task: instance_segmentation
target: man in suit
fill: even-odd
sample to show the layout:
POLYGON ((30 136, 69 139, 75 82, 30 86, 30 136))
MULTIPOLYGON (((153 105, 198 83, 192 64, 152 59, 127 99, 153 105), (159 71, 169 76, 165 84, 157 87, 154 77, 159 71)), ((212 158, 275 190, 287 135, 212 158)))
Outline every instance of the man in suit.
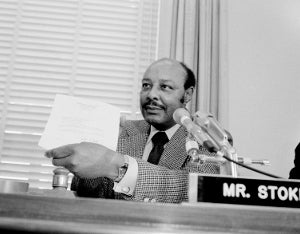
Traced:
MULTIPOLYGON (((75 176, 72 182, 72 190, 76 191, 79 196, 98 197, 154 202, 166 202, 179 203, 188 199, 188 172, 213 173, 219 173, 219 166, 207 163, 195 166, 187 163, 188 157, 185 148, 185 144, 187 133, 185 129, 173 120, 173 113, 178 108, 184 107, 191 100, 195 85, 195 78, 193 72, 182 63, 171 59, 161 59, 152 63, 146 71, 142 80, 142 87, 140 93, 140 107, 144 120, 125 122, 119 137, 117 153, 101 145, 87 142, 59 147, 46 152, 46 156, 53 158, 53 164, 57 166, 63 166, 70 170, 75 176)), ((203 154, 210 155, 206 149, 199 147, 203 154)))

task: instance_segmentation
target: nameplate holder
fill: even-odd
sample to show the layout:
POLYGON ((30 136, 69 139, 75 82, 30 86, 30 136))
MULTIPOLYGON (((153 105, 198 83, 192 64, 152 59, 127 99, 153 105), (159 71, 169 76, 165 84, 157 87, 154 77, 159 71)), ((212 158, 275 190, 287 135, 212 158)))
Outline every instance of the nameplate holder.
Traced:
POLYGON ((232 204, 255 205, 266 206, 285 207, 300 208, 300 181, 295 180, 273 179, 260 179, 244 178, 238 177, 238 178, 226 176, 213 176, 194 173, 190 173, 189 178, 189 203, 201 202, 222 203, 232 204))

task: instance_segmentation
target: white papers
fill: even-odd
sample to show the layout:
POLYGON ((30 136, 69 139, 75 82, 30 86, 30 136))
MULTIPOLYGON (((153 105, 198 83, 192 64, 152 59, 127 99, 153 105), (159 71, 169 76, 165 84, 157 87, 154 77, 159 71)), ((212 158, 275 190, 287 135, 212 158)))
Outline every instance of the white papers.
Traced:
POLYGON ((52 149, 66 144, 79 143, 84 141, 102 144, 103 145, 113 150, 116 150, 119 130, 120 114, 120 110, 116 107, 105 103, 63 95, 56 95, 51 114, 47 123, 43 134, 38 145, 46 149, 52 149))

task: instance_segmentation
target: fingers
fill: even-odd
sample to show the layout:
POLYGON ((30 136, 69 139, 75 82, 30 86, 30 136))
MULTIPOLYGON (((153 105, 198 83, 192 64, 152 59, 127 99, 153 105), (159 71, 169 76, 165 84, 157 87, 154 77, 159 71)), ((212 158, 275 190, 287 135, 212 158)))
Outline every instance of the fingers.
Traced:
POLYGON ((70 170, 70 158, 68 157, 64 157, 66 158, 52 158, 52 164, 55 166, 61 166, 66 168, 66 169, 70 170))
POLYGON ((75 175, 77 174, 77 172, 78 168, 72 163, 72 156, 68 157, 62 158, 52 158, 52 164, 55 166, 59 167, 63 167, 65 168, 75 175))
POLYGON ((73 154, 74 154, 74 148, 75 144, 69 144, 71 145, 67 145, 52 149, 45 152, 45 155, 46 157, 55 159, 64 158, 69 156, 73 154))

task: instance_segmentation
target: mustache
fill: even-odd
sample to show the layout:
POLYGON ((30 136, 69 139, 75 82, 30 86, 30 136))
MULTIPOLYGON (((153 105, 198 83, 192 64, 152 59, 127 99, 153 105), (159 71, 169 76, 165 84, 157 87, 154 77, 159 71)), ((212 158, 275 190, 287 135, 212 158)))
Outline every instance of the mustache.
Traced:
POLYGON ((149 105, 158 107, 162 109, 165 109, 165 106, 160 104, 153 100, 150 100, 146 102, 141 106, 144 108, 145 108, 149 105))

